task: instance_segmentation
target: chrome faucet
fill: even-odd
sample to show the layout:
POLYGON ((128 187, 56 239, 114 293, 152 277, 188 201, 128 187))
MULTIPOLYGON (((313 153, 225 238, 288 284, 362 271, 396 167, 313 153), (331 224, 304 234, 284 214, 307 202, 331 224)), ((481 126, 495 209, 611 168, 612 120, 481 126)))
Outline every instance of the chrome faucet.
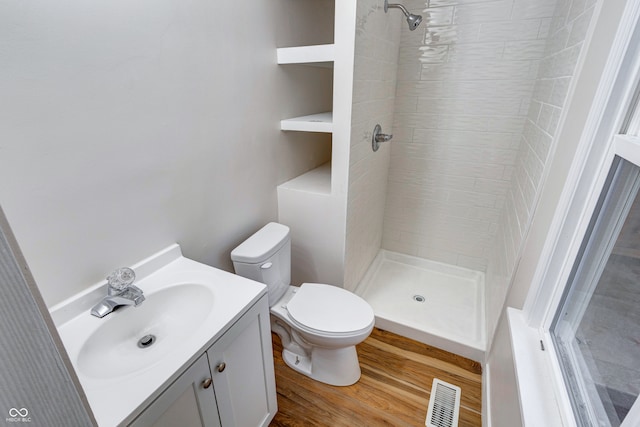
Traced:
POLYGON ((97 317, 101 318, 112 312, 117 306, 130 305, 137 306, 143 302, 145 298, 141 289, 133 285, 135 278, 135 273, 132 269, 124 267, 117 270, 110 274, 107 278, 108 285, 107 294, 102 300, 91 309, 91 314, 97 317))

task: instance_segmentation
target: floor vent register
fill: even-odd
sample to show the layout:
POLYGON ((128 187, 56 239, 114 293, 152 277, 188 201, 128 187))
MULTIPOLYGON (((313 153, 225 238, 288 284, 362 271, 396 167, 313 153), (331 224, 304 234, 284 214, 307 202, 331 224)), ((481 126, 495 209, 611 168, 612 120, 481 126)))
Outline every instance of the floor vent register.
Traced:
POLYGON ((459 418, 461 388, 451 384, 434 378, 431 390, 431 394, 425 423, 426 427, 457 427, 459 418))

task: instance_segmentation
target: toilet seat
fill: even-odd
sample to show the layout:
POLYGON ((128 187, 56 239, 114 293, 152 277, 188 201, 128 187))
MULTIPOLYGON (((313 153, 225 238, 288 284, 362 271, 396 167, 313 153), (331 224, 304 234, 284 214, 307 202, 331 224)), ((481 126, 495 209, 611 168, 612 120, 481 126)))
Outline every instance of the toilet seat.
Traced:
POLYGON ((304 283, 296 292, 286 306, 290 318, 295 325, 309 332, 324 335, 342 336, 358 334, 371 329, 374 322, 374 314, 370 305, 360 297, 348 291, 338 287, 324 284, 310 283, 304 283))

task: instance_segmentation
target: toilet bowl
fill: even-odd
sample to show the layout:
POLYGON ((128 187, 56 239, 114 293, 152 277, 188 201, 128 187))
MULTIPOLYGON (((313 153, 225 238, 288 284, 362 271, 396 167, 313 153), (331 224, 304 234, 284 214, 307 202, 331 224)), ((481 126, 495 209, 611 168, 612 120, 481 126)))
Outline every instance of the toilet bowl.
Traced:
POLYGON ((354 384, 360 377, 361 373, 355 346, 368 337, 374 327, 374 316, 371 307, 362 299, 343 289, 329 285, 312 283, 305 283, 299 288, 292 285, 271 309, 272 319, 272 330, 279 335, 283 344, 283 359, 289 367, 314 379, 328 384, 342 386, 354 384))
POLYGON ((355 346, 368 337, 374 326, 374 314, 372 308, 365 300, 346 290, 332 285, 313 283, 305 283, 298 287, 290 285, 290 240, 288 227, 275 223, 269 223, 232 251, 231 256, 236 274, 265 283, 268 288, 271 317, 271 328, 281 339, 283 347, 282 358, 289 367, 313 379, 336 386, 347 386, 357 382, 361 373, 355 346))

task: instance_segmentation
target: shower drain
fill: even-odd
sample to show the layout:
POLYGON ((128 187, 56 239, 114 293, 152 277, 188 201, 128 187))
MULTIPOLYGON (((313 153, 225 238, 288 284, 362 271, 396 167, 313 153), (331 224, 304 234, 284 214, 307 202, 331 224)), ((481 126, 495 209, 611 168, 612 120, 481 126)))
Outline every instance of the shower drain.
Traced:
POLYGON ((156 341, 156 337, 154 335, 150 334, 146 335, 139 339, 138 344, 137 342, 138 347, 142 348, 146 348, 150 346, 156 341))
POLYGON ((426 301, 426 298, 424 296, 420 295, 415 295, 412 297, 414 301, 422 303, 426 301))

